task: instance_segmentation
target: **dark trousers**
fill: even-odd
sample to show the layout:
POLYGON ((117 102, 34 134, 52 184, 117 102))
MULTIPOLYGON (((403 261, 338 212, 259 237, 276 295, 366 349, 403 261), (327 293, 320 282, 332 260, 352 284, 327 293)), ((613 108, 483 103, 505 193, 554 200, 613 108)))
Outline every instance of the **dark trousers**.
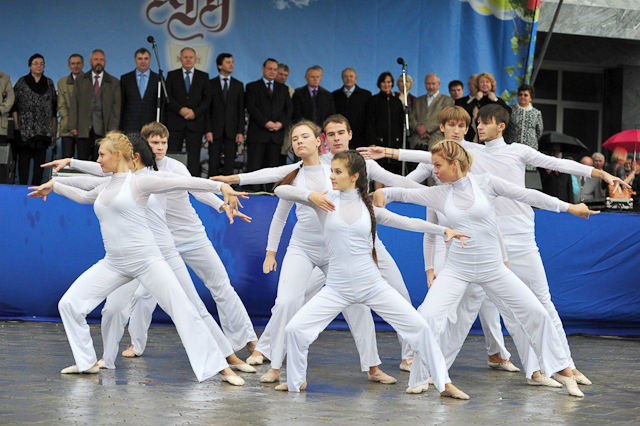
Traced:
MULTIPOLYGON (((97 160, 98 154, 98 148, 96 145, 96 141, 100 139, 104 138, 104 135, 97 135, 91 128, 88 138, 76 138, 77 158, 81 160, 86 160, 93 161, 97 160)), ((68 158, 63 155, 63 158, 68 158)), ((64 147, 63 150, 64 153, 64 147)))
POLYGON ((183 142, 186 142, 187 160, 187 167, 192 176, 196 176, 199 177, 201 172, 200 167, 200 152, 202 145, 202 138, 203 134, 200 132, 194 132, 186 128, 179 130, 170 130, 170 135, 168 141, 168 153, 178 153, 182 151, 183 142))
POLYGON ((229 175, 233 174, 237 147, 237 144, 234 139, 229 139, 224 137, 219 139, 214 139, 212 143, 209 144, 209 176, 215 176, 219 174, 221 159, 221 155, 224 154, 224 161, 222 173, 224 175, 229 175))
POLYGON ((62 136, 61 139, 61 158, 75 158, 76 144, 76 138, 69 136, 62 136))
MULTIPOLYGON (((267 143, 247 143, 247 166, 249 172, 264 168, 277 167, 280 163, 280 157, 281 145, 270 141, 267 143)), ((264 189, 262 188, 258 188, 255 184, 248 189, 255 191, 264 189)), ((272 187, 269 184, 269 189, 272 187)))
POLYGON ((18 141, 23 145, 19 148, 18 155, 18 163, 19 181, 21 185, 28 185, 31 160, 35 161, 34 162, 33 177, 30 185, 38 186, 42 184, 42 180, 44 169, 40 166, 45 163, 48 143, 51 139, 50 137, 36 136, 25 142, 18 141))

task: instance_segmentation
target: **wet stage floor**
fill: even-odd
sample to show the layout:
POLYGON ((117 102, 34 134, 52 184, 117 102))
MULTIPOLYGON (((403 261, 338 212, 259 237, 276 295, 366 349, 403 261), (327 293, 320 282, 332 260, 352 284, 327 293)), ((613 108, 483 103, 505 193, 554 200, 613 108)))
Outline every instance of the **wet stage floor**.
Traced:
MULTIPOLYGON (((228 424, 235 425, 256 424, 273 425, 306 424, 481 424, 591 424, 640 423, 640 341, 571 336, 569 340, 577 367, 594 382, 594 386, 580 386, 586 396, 582 399, 569 397, 564 390, 527 386, 523 373, 498 372, 487 368, 483 336, 470 335, 450 373, 454 384, 471 396, 470 402, 442 398, 432 386, 425 395, 405 395, 408 373, 399 371, 400 353, 395 333, 378 331, 377 336, 383 371, 399 379, 396 385, 382 385, 368 382, 365 373, 360 373, 357 355, 350 332, 326 330, 310 350, 307 391, 300 394, 273 391, 274 384, 259 384, 259 377, 268 370, 268 364, 258 367, 258 374, 239 373, 246 381, 245 387, 235 387, 221 382, 219 375, 202 383, 197 383, 174 328, 170 326, 154 326, 150 328, 148 347, 143 357, 133 359, 117 358, 117 370, 103 370, 97 375, 60 375, 59 370, 74 363, 62 324, 42 322, 0 322, 0 424, 115 424, 124 422, 138 424, 228 424)), ((99 326, 91 325, 92 336, 99 355, 102 348, 99 326)), ((507 337, 507 346, 514 356, 514 363, 520 367, 511 339, 507 337)), ((125 348, 129 336, 125 333, 121 350, 125 348)), ((245 359, 248 354, 244 350, 239 356, 245 359)))

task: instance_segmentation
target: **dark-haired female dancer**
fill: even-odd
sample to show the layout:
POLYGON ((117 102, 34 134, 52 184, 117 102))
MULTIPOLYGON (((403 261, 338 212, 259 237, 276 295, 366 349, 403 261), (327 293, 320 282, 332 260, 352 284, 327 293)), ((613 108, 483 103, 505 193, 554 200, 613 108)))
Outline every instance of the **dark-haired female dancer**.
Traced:
POLYGON ((320 220, 329 263, 326 285, 293 317, 285 329, 288 355, 287 364, 288 383, 279 385, 276 389, 297 392, 306 388, 307 349, 339 312, 353 304, 363 304, 374 310, 386 321, 407 341, 414 351, 414 358, 406 393, 420 393, 426 391, 430 374, 437 389, 445 396, 464 399, 469 397, 451 384, 447 374, 444 358, 429 327, 417 311, 394 289, 383 279, 377 266, 374 245, 377 223, 420 232, 428 232, 448 235, 446 239, 467 237, 450 229, 427 223, 422 220, 403 217, 382 209, 374 208, 367 194, 368 184, 365 161, 355 150, 336 154, 332 162, 331 182, 334 191, 325 197, 326 192, 316 193, 305 188, 283 185, 276 188, 276 196, 312 206, 320 220))

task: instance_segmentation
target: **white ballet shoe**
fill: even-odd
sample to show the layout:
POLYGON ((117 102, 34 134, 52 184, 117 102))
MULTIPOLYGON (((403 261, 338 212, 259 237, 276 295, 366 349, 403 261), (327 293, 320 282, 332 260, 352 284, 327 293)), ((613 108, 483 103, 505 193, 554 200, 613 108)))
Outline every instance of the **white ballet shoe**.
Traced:
POLYGON ((449 397, 455 399, 465 400, 469 400, 470 398, 467 394, 460 390, 456 388, 452 389, 446 390, 443 392, 441 392, 441 396, 444 397, 449 397))
POLYGON ((397 379, 385 373, 380 370, 374 375, 368 373, 368 380, 373 382, 377 382, 383 384, 393 384, 397 383, 397 379))
POLYGON ((230 384, 234 386, 242 386, 246 383, 245 382, 243 378, 236 375, 222 375, 222 381, 230 384))
POLYGON ((426 382, 430 385, 433 385, 433 383, 434 385, 433 380, 431 376, 428 378, 428 382, 426 382))
POLYGON ((520 372, 520 369, 514 365, 514 364, 509 361, 505 361, 505 362, 496 363, 492 362, 488 362, 488 366, 493 369, 497 369, 509 372, 520 372))
POLYGON ((98 373, 100 368, 99 367, 97 363, 94 366, 87 370, 83 371, 79 371, 78 367, 77 365, 73 365, 66 368, 62 369, 60 373, 63 374, 94 374, 98 373))
POLYGON ((258 371, 253 367, 245 363, 241 363, 243 364, 229 364, 229 367, 233 370, 248 373, 255 373, 258 371))
POLYGON ((585 385, 589 386, 592 385, 592 381, 587 378, 584 374, 579 374, 581 375, 574 375, 573 377, 576 382, 581 385, 585 385))
POLYGON ((528 385, 533 386, 544 386, 556 388, 561 388, 562 384, 551 378, 545 377, 546 376, 541 376, 537 378, 527 379, 527 381, 528 385))
POLYGON ((555 374, 554 379, 560 383, 565 386, 569 394, 569 395, 577 397, 584 397, 583 392, 579 388, 574 378, 565 376, 560 374, 555 374))
POLYGON ((407 387, 406 392, 406 393, 411 394, 419 394, 427 391, 429 387, 429 383, 426 384, 413 387, 407 387))
POLYGON ((280 379, 280 374, 276 373, 271 373, 271 370, 259 378, 260 383, 273 383, 280 379))
POLYGON ((408 363, 407 360, 402 360, 401 365, 400 363, 399 368, 401 371, 410 372, 411 370, 412 363, 408 363))
MULTIPOLYGON (((288 385, 287 381, 276 386, 274 389, 278 391, 288 391, 288 385)), ((306 380, 302 385, 301 385, 299 390, 302 391, 306 390, 307 384, 306 380)))
POLYGON ((252 355, 246 359, 246 363, 250 365, 262 365, 264 361, 264 357, 262 356, 254 356, 252 355))
POLYGON ((124 357, 131 358, 142 356, 137 354, 134 351, 134 347, 132 344, 131 346, 124 350, 121 355, 124 357))
POLYGON ((101 369, 107 369, 106 364, 103 358, 99 359, 101 360, 98 360, 97 364, 100 370, 101 369))

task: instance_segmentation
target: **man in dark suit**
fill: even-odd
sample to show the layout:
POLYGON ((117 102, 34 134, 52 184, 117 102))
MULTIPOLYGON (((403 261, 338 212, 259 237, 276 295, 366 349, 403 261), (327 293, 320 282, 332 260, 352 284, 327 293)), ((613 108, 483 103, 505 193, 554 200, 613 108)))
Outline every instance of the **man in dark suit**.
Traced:
POLYGON ((243 142, 245 121, 244 92, 243 83, 230 76, 234 69, 234 61, 232 55, 228 53, 222 53, 216 58, 216 63, 219 70, 219 75, 211 80, 211 102, 207 116, 206 139, 209 144, 209 176, 214 176, 219 174, 221 155, 224 151, 223 175, 233 174, 237 145, 243 142))
POLYGON ((276 81, 278 63, 275 59, 269 58, 264 63, 262 69, 263 77, 257 81, 247 84, 246 89, 245 103, 249 116, 249 122, 247 134, 248 164, 249 171, 254 171, 266 167, 274 167, 279 165, 280 152, 283 142, 285 129, 291 121, 292 113, 292 101, 286 86, 276 81))
POLYGON ((320 86, 323 72, 321 66, 315 65, 306 70, 305 77, 307 85, 296 89, 292 98, 293 106, 293 121, 297 121, 301 119, 307 119, 312 121, 322 128, 325 119, 330 115, 335 114, 336 110, 333 98, 330 92, 320 86))
POLYGON ((156 121, 157 96, 158 86, 158 75, 149 69, 151 59, 150 52, 145 48, 139 48, 134 55, 136 69, 121 76, 120 82, 122 107, 120 123, 120 127, 124 133, 132 132, 139 133, 142 127, 150 122, 156 121))
POLYGON ((69 110, 68 123, 69 132, 73 137, 77 137, 77 154, 79 159, 86 160, 97 158, 97 149, 95 145, 95 141, 105 136, 108 132, 119 128, 121 100, 119 80, 105 71, 106 59, 104 51, 97 49, 92 52, 89 62, 91 70, 76 79, 75 85, 69 110))
POLYGON ((194 49, 186 47, 181 50, 180 56, 181 68, 168 73, 166 83, 169 100, 167 116, 167 124, 170 134, 168 144, 168 153, 181 152, 184 141, 186 142, 187 154, 187 167, 192 176, 200 176, 200 151, 206 123, 206 116, 211 98, 211 88, 208 73, 195 69, 196 55, 194 49))
POLYGON ((337 114, 345 116, 350 123, 353 134, 350 144, 351 149, 355 149, 358 147, 369 146, 366 142, 366 103, 372 95, 370 91, 363 89, 356 85, 357 77, 356 71, 352 68, 346 68, 342 73, 343 87, 333 92, 332 93, 337 114))

